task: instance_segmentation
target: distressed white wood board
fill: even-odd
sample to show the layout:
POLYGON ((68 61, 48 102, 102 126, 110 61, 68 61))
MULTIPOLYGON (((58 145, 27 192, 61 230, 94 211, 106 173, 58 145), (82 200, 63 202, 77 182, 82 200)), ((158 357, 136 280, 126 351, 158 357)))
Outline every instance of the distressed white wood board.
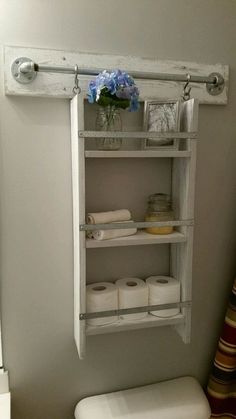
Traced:
MULTIPOLYGON (((208 94, 205 84, 192 84, 191 97, 197 98, 201 104, 214 104, 223 105, 227 104, 227 91, 229 76, 229 66, 220 64, 206 64, 178 61, 163 61, 156 59, 144 58, 132 56, 125 56, 63 51, 59 50, 44 49, 24 47, 4 46, 4 65, 5 93, 8 95, 16 95, 46 97, 61 98, 70 98, 73 96, 72 91, 74 84, 74 76, 69 74, 45 73, 39 73, 36 78, 32 83, 26 85, 20 84, 13 79, 11 72, 11 65, 15 59, 23 56, 31 59, 35 62, 42 65, 68 66, 70 67, 76 64, 83 69, 87 68, 96 70, 120 68, 129 72, 136 71, 156 73, 190 74, 200 76, 207 76, 214 72, 221 73, 227 83, 221 95, 213 96, 208 94)), ((181 97, 184 83, 177 82, 142 80, 136 80, 137 84, 140 90, 140 94, 141 100, 150 99, 172 99, 181 97)), ((82 76, 80 84, 84 95, 86 96, 87 86, 92 77, 82 76)))

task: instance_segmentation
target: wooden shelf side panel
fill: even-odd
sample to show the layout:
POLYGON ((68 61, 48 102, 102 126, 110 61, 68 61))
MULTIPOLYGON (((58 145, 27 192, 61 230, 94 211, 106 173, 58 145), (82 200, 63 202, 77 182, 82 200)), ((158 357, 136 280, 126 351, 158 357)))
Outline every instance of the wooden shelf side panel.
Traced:
POLYGON ((85 207, 84 203, 85 199, 85 169, 84 146, 84 140, 78 140, 78 128, 84 129, 83 128, 84 115, 83 114, 84 108, 80 98, 77 94, 71 101, 71 142, 72 164, 72 185, 73 207, 73 236, 74 248, 73 252, 74 266, 74 329, 75 339, 80 359, 84 359, 86 347, 85 328, 85 321, 79 321, 79 313, 86 311, 86 257, 85 236, 85 232, 80 232, 79 227, 80 224, 85 222, 85 207))
MULTIPOLYGON (((187 148, 191 153, 190 159, 176 159, 173 164, 172 185, 173 200, 179 217, 189 217, 194 220, 194 201, 195 183, 196 161, 196 142, 187 138, 187 148)), ((193 226, 188 227, 180 227, 180 232, 186 235, 187 239, 185 243, 181 243, 179 246, 175 245, 171 245, 171 274, 181 281, 181 296, 182 300, 191 300, 192 296, 192 269, 193 247, 193 226)), ((186 131, 198 130, 198 100, 191 99, 184 103, 182 107, 181 122, 182 128, 186 131)), ((191 334, 191 308, 184 308, 182 311, 185 317, 185 322, 181 325, 177 325, 176 329, 185 343, 189 343, 191 334)))

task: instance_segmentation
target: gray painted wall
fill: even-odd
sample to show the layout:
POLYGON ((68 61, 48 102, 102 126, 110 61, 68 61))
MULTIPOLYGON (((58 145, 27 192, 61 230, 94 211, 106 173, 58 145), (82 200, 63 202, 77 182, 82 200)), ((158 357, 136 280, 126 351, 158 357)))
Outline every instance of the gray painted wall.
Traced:
POLYGON ((1 135, 0 161, 1 219, 1 295, 5 366, 9 369, 13 404, 13 419, 72 419, 75 403, 84 396, 153 382, 186 374, 194 375, 205 385, 235 271, 236 225, 235 213, 236 203, 235 166, 236 148, 236 57, 235 53, 236 33, 236 2, 232 0, 77 0, 0 0, 0 39, 3 44, 122 54, 211 63, 218 62, 229 64, 231 69, 229 103, 226 107, 200 106, 200 141, 198 150, 196 196, 196 220, 193 277, 193 329, 191 345, 184 345, 176 333, 168 328, 137 331, 89 338, 87 359, 79 361, 73 339, 73 309, 71 189, 69 127, 69 107, 67 101, 30 98, 4 97, 2 70, 1 75, 0 129, 1 135))

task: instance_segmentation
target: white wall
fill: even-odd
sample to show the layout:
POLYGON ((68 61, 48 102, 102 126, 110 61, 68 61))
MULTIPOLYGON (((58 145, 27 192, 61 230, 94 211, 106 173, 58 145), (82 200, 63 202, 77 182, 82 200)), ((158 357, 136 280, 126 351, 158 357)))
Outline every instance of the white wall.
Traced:
POLYGON ((196 192, 196 217, 193 298, 193 332, 191 345, 184 345, 176 334, 167 328, 138 331, 90 338, 87 359, 79 361, 73 340, 73 289, 72 266, 71 189, 69 124, 68 101, 31 98, 4 97, 3 74, 1 74, 0 130, 1 136, 0 156, 1 226, 1 290, 5 367, 9 369, 13 401, 13 419, 71 419, 75 403, 83 396, 152 382, 186 374, 195 375, 204 385, 206 381, 223 317, 228 294, 235 272, 236 228, 235 210, 236 204, 236 186, 235 179, 236 133, 236 58, 235 51, 236 29, 236 2, 232 0, 43 0, 0 0, 0 39, 2 44, 28 46, 120 54, 129 54, 167 59, 229 64, 231 69, 229 103, 226 107, 200 106, 200 136, 196 192))

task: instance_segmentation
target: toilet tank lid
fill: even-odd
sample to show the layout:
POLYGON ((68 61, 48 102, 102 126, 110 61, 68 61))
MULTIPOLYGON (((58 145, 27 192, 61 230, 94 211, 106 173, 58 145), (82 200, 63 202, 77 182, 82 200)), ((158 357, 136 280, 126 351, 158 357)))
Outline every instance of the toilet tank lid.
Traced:
POLYGON ((161 419, 209 419, 210 415, 210 408, 202 389, 196 379, 192 377, 182 377, 176 379, 136 388, 85 398, 78 403, 75 410, 75 419, 157 419, 157 417, 161 419))

